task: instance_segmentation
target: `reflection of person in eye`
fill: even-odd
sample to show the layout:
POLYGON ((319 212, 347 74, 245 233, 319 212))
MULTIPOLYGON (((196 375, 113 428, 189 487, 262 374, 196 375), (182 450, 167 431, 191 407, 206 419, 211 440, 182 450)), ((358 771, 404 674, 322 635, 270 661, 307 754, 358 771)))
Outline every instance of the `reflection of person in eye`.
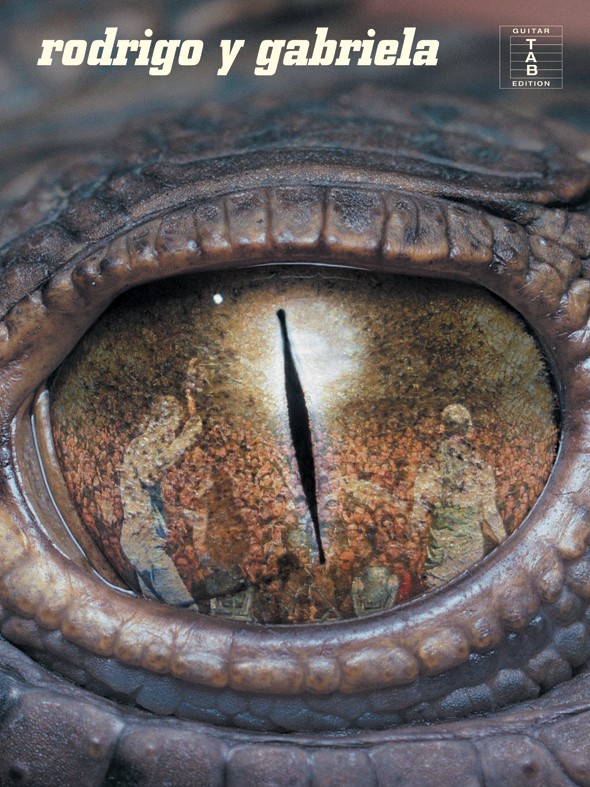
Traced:
POLYGON ((442 415, 445 434, 432 461, 419 467, 414 487, 411 531, 426 544, 426 583, 428 587, 435 587, 453 578, 482 558, 485 553, 486 540, 496 545, 506 538, 506 532, 496 504, 496 491, 493 469, 480 459, 468 436, 472 423, 469 411, 461 404, 452 404, 445 408, 442 415))
POLYGON ((195 602, 183 582, 173 562, 166 552, 166 542, 168 531, 162 499, 161 486, 165 473, 195 441, 202 430, 202 421, 193 412, 180 431, 182 407, 174 397, 162 397, 157 402, 145 431, 130 442, 125 452, 119 475, 124 515, 120 539, 120 547, 136 571, 144 595, 173 605, 192 606, 195 602))

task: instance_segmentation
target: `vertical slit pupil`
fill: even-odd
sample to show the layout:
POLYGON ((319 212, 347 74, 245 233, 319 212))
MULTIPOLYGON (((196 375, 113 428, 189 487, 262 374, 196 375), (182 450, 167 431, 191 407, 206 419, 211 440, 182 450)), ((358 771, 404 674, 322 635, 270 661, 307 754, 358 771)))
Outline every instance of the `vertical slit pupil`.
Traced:
POLYGON ((291 345, 288 333, 286 312, 282 309, 278 309, 277 315, 280 325, 283 349, 285 382, 285 387, 289 424, 301 483, 314 528, 318 551, 319 560, 321 564, 325 563, 325 555, 321 538, 317 499, 315 466, 309 417, 304 393, 291 350, 291 345))

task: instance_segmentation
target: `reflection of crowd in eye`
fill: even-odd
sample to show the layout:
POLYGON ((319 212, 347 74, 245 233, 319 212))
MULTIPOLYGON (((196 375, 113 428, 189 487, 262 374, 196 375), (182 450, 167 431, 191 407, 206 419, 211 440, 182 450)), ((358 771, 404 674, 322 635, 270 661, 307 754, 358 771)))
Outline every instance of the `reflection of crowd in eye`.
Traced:
POLYGON ((347 509, 345 496, 341 496, 339 503, 332 512, 332 533, 333 563, 329 570, 333 577, 340 596, 339 603, 344 610, 351 605, 350 595, 353 577, 362 575, 363 571, 371 567, 383 567, 391 570, 399 582, 396 598, 397 603, 404 602, 420 591, 424 551, 421 544, 412 542, 409 538, 407 517, 403 512, 386 510, 379 506, 357 506, 351 511, 347 509))
MULTIPOLYGON (((339 446, 330 450, 334 479, 366 478, 383 489, 392 491, 393 501, 387 508, 368 504, 358 506, 341 494, 336 510, 331 512, 332 520, 340 523, 341 543, 334 539, 335 552, 355 556, 353 573, 357 575, 368 565, 389 567, 399 580, 396 602, 400 603, 413 597, 425 589, 425 567, 428 545, 428 533, 418 531, 411 523, 414 486, 418 469, 432 458, 443 431, 437 416, 423 417, 417 426, 403 428, 397 433, 376 434, 388 420, 385 412, 376 415, 374 423, 357 424, 353 418, 347 421, 339 446)), ((482 428, 476 434, 482 456, 492 458, 497 468, 510 468, 499 472, 496 482, 498 507, 508 534, 518 526, 542 489, 543 479, 549 471, 553 457, 550 451, 538 449, 539 444, 551 445, 553 434, 546 433, 540 441, 515 432, 507 442, 506 435, 482 428), (517 468, 519 483, 514 483, 513 467, 517 468), (510 456, 508 464, 503 461, 504 456, 510 456)))
MULTIPOLYGON (((169 532, 165 548, 202 611, 208 611, 208 599, 218 590, 256 588, 251 617, 262 622, 303 622, 354 616, 352 582, 368 568, 388 568, 397 579, 396 603, 401 603, 422 591, 427 544, 423 534, 412 532, 410 517, 417 469, 432 458, 439 438, 437 417, 424 415, 417 427, 392 428, 386 410, 359 424, 353 417, 336 433, 340 435, 328 448, 323 435, 313 435, 323 471, 319 483, 325 500, 321 513, 329 559, 324 570, 318 567, 317 552, 304 526, 307 512, 294 462, 287 459, 292 450, 287 438, 284 444, 262 424, 253 423, 244 415, 208 408, 197 393, 193 405, 203 416, 203 430, 197 441, 164 476, 162 490, 169 532), (346 479, 360 479, 391 498, 387 505, 379 495, 360 500, 345 492, 346 479)), ((67 481, 87 525, 125 576, 126 562, 118 541, 123 515, 116 474, 134 432, 128 416, 126 426, 87 424, 57 439, 67 481)), ((481 428, 478 434, 478 451, 499 468, 510 468, 496 477, 498 507, 509 533, 520 523, 538 494, 553 457, 517 432, 507 438, 481 428)))

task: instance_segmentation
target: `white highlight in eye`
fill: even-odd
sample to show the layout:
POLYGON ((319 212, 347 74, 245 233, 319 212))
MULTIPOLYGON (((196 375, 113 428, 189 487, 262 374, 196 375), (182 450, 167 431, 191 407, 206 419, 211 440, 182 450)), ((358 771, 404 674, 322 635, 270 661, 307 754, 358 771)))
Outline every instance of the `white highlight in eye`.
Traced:
MULTIPOLYGON (((314 300, 284 297, 276 304, 285 310, 289 327, 289 337, 294 360, 303 389, 310 417, 318 417, 325 412, 351 387, 356 375, 361 374, 364 351, 363 342, 352 322, 351 315, 347 315, 344 309, 340 312, 330 303, 318 297, 314 300)), ((282 344, 277 322, 275 333, 268 379, 275 391, 276 398, 280 401, 283 395, 284 377, 282 344)))
POLYGON ((213 301, 216 305, 220 305, 224 300, 223 296, 219 293, 215 293, 213 296, 213 301))

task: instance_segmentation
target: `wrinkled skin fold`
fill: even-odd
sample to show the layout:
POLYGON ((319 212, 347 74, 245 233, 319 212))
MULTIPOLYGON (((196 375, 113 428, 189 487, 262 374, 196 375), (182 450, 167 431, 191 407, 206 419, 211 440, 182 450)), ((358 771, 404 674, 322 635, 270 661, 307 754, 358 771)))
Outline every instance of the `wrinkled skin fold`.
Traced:
POLYGON ((584 135, 517 120, 496 109, 460 99, 363 88, 296 104, 253 100, 238 119, 229 105, 185 112, 167 120, 138 121, 109 144, 60 157, 8 192, 1 213, 0 346, 1 475, 0 490, 0 782, 75 785, 83 771, 87 784, 330 784, 585 784, 590 777, 588 676, 590 583, 588 461, 588 327, 590 296, 587 262, 590 252, 588 140, 584 135), (545 491, 520 529, 475 570, 433 594, 392 611, 358 621, 310 627, 264 628, 206 618, 141 600, 106 585, 90 571, 86 559, 66 541, 54 544, 55 517, 34 480, 40 472, 32 443, 30 415, 37 391, 118 293, 141 283, 187 272, 299 260, 477 283, 500 296, 523 315, 544 347, 559 388, 562 434, 559 457, 545 491))

